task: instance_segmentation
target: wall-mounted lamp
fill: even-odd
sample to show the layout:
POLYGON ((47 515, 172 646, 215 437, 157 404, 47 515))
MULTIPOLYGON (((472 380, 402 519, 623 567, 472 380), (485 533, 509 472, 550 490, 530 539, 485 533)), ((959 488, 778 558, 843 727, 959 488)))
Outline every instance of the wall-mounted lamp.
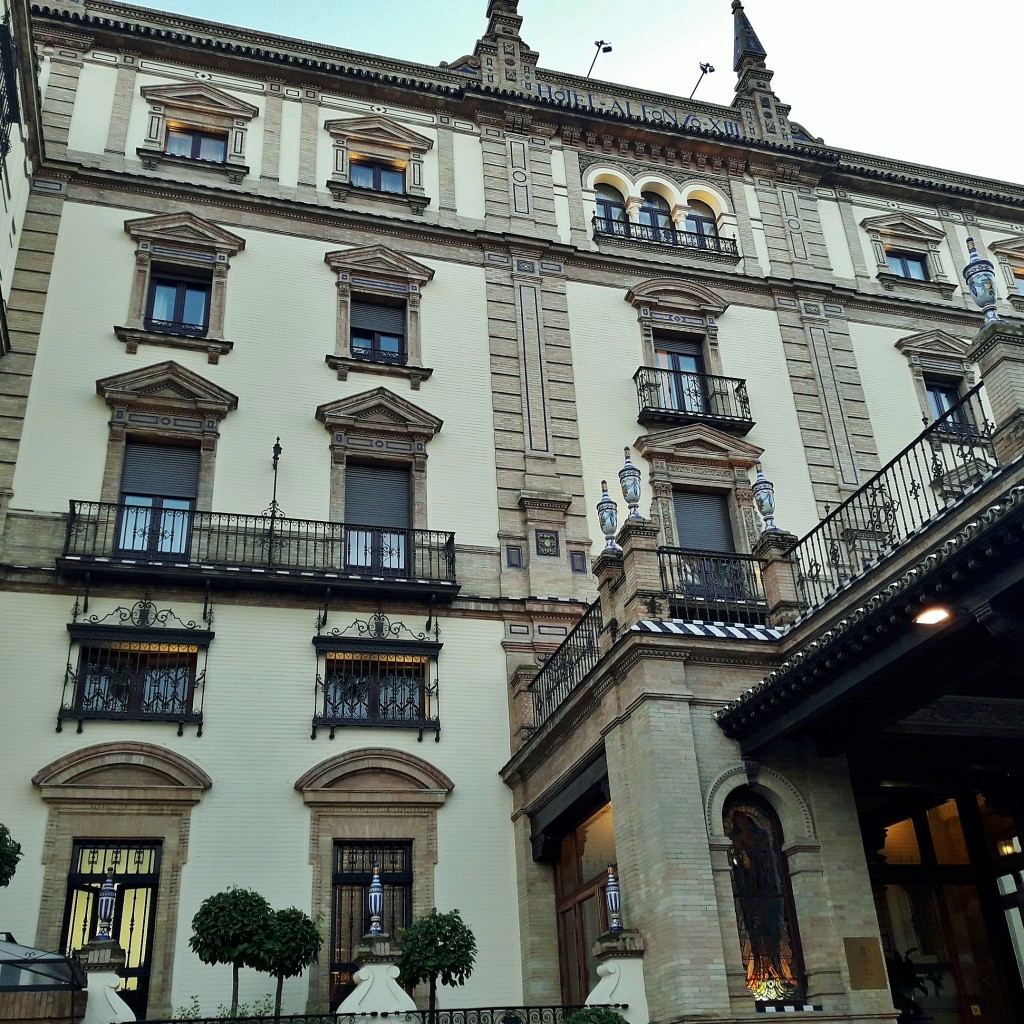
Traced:
POLYGON ((914 620, 916 624, 931 625, 939 624, 946 621, 951 617, 951 613, 949 609, 939 606, 932 606, 924 609, 915 616, 914 620))

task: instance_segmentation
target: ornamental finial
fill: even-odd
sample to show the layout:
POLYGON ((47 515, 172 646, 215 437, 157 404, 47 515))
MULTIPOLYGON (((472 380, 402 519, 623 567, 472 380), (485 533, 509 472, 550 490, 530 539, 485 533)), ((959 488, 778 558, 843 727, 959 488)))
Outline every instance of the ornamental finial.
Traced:
POLYGON ((983 312, 986 322, 1001 320, 996 311, 997 292, 995 286, 996 278, 992 262, 981 257, 977 250, 974 237, 968 237, 967 242, 970 258, 962 272, 964 279, 970 290, 975 302, 983 312))
POLYGON ((605 537, 605 551, 617 553, 621 550, 614 540, 618 525, 617 503, 609 496, 607 481, 602 479, 601 483, 602 491, 602 498, 596 505, 601 529, 605 537))
POLYGON ((643 521, 643 516, 639 513, 638 506, 640 498, 640 483, 641 475, 640 470, 635 467, 631 460, 631 450, 628 446, 624 448, 625 460, 623 468, 619 471, 618 475, 623 496, 628 506, 628 518, 643 521))
POLYGON ((757 476, 752 489, 754 501, 758 511, 764 521, 764 533, 780 530, 775 523, 774 519, 776 507, 773 483, 767 479, 763 471, 760 461, 756 463, 757 476))

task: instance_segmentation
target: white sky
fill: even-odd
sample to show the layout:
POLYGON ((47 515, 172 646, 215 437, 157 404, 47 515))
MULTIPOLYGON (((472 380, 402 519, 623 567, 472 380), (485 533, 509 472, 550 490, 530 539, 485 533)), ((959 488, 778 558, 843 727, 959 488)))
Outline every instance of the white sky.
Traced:
MULTIPOLYGON (((1018 69, 1024 57, 1024 0, 845 0, 745 0, 745 9, 767 52, 777 95, 792 106, 792 118, 828 144, 1013 182, 1024 182, 1024 150, 1018 69)), ((687 97, 699 77, 699 62, 711 62, 717 71, 704 79, 696 98, 728 105, 733 93, 732 51, 733 33, 730 0, 520 0, 524 40, 539 53, 541 67, 585 75, 598 38, 611 42, 614 51, 599 57, 593 78, 687 97)), ((149 0, 148 6, 433 65, 469 53, 485 26, 485 0, 208 0, 149 0)))

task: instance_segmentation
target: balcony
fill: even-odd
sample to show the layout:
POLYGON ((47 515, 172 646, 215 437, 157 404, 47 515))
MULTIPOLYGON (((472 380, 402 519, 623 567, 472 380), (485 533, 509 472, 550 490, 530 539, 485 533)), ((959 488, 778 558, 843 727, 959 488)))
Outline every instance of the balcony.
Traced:
POLYGON ((619 241, 643 244, 653 244, 719 258, 739 259, 738 243, 733 239, 680 230, 674 227, 662 227, 606 218, 596 217, 592 219, 595 239, 609 238, 619 241))
POLYGON ((263 515, 254 516, 72 500, 62 552, 57 561, 62 572, 92 573, 218 584, 285 587, 416 595, 450 601, 458 593, 453 532, 373 527, 263 515))
POLYGON ((638 401, 638 422, 645 426, 660 424, 670 426, 704 422, 718 429, 743 437, 756 425, 752 419, 745 380, 653 367, 641 367, 634 376, 638 401))
POLYGON ((759 625, 766 623, 767 603, 761 576, 761 562, 750 555, 662 547, 657 550, 663 590, 668 599, 673 617, 734 624, 759 625))

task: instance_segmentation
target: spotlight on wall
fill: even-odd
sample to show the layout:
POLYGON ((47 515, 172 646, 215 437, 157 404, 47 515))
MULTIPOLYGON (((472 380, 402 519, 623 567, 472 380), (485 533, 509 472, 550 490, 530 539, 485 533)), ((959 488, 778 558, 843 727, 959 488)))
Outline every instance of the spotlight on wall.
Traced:
POLYGON ((937 624, 948 620, 951 616, 951 612, 946 608, 939 606, 932 606, 924 609, 916 615, 914 620, 916 624, 931 625, 937 624))

